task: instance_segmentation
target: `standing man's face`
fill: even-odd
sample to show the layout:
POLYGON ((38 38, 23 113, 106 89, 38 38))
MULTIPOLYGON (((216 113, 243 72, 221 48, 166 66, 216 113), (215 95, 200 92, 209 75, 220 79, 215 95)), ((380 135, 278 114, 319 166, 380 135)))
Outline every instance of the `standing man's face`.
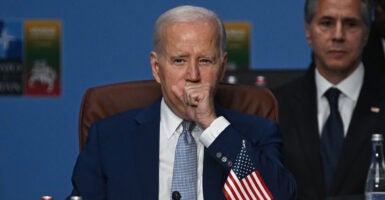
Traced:
POLYGON ((314 53, 316 66, 320 73, 326 78, 332 76, 338 76, 329 81, 336 83, 342 80, 352 73, 358 66, 361 61, 361 54, 363 49, 366 44, 368 36, 368 31, 364 23, 361 12, 361 0, 319 0, 318 4, 318 8, 313 17, 311 23, 306 23, 305 28, 307 41, 312 46, 314 53))

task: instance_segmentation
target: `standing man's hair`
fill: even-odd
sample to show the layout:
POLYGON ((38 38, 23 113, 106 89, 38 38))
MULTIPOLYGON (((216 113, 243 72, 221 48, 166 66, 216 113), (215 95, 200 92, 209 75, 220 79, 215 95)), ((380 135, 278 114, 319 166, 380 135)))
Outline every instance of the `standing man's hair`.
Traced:
MULTIPOLYGON (((361 12, 363 20, 368 30, 370 27, 372 14, 373 6, 372 0, 361 0, 361 12)), ((305 19, 306 23, 311 23, 317 9, 319 0, 306 0, 305 7, 304 6, 305 19)))

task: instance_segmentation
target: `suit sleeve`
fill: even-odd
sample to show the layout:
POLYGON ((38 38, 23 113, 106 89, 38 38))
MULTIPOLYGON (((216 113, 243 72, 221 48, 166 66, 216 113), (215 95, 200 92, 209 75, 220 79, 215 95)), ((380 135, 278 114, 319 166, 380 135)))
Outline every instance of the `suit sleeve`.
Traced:
POLYGON ((85 199, 99 200, 103 200, 107 199, 106 194, 106 179, 102 171, 102 167, 99 150, 99 141, 97 131, 97 127, 93 125, 90 129, 87 144, 83 150, 80 154, 77 160, 73 171, 72 180, 73 190, 71 195, 76 195, 81 196, 85 199))
POLYGON ((250 127, 245 128, 245 127, 240 128, 236 127, 232 124, 227 127, 215 140, 209 147, 208 150, 209 154, 229 172, 234 163, 237 162, 236 158, 242 147, 243 140, 244 142, 245 140, 246 150, 253 163, 253 165, 260 174, 263 180, 275 199, 283 199, 287 200, 296 198, 296 186, 295 181, 292 175, 283 165, 281 161, 281 155, 280 151, 282 143, 281 133, 276 123, 266 120, 262 120, 263 124, 259 121, 251 123, 250 127))

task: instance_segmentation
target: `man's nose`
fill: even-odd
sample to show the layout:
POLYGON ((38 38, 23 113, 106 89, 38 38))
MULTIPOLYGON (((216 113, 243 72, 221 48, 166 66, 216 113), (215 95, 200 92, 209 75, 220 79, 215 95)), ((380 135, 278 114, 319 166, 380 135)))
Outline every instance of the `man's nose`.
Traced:
POLYGON ((343 22, 337 22, 337 23, 334 29, 333 30, 332 35, 333 33, 333 41, 339 42, 343 42, 345 39, 345 32, 346 32, 342 23, 343 22))
POLYGON ((186 78, 191 81, 196 81, 200 80, 200 72, 198 63, 191 63, 188 67, 186 75, 187 76, 186 78))

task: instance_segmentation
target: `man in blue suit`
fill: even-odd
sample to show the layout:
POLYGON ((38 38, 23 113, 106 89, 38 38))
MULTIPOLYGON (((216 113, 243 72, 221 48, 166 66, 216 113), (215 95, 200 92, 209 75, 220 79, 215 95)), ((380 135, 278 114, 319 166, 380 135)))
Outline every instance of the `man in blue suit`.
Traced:
MULTIPOLYGON (((192 143, 196 143, 196 153, 184 156, 196 160, 195 176, 189 182, 193 185, 187 189, 196 188, 188 194, 181 192, 182 199, 204 199, 215 200, 226 199, 224 186, 229 174, 240 161, 239 153, 242 151, 248 157, 250 165, 257 173, 260 187, 243 189, 258 195, 249 199, 294 199, 296 187, 292 175, 285 169, 280 160, 281 135, 276 123, 254 115, 248 115, 218 107, 213 99, 217 84, 224 76, 227 59, 225 50, 226 36, 222 21, 215 13, 204 8, 191 6, 180 6, 166 12, 159 17, 155 25, 153 37, 154 50, 150 55, 153 76, 161 86, 163 97, 148 107, 133 110, 104 119, 92 125, 86 146, 79 156, 72 176, 73 188, 72 195, 82 196, 84 200, 121 199, 173 199, 175 170, 179 170, 174 159, 177 149, 179 135, 184 133, 181 123, 186 120, 195 124, 190 131, 193 138, 192 143), (195 198, 184 198, 191 195, 195 198)), ((228 199, 245 199, 245 194, 231 194, 231 188, 226 194, 228 199)), ((181 176, 186 179, 190 178, 187 170, 191 165, 182 169, 187 172, 181 176)))

